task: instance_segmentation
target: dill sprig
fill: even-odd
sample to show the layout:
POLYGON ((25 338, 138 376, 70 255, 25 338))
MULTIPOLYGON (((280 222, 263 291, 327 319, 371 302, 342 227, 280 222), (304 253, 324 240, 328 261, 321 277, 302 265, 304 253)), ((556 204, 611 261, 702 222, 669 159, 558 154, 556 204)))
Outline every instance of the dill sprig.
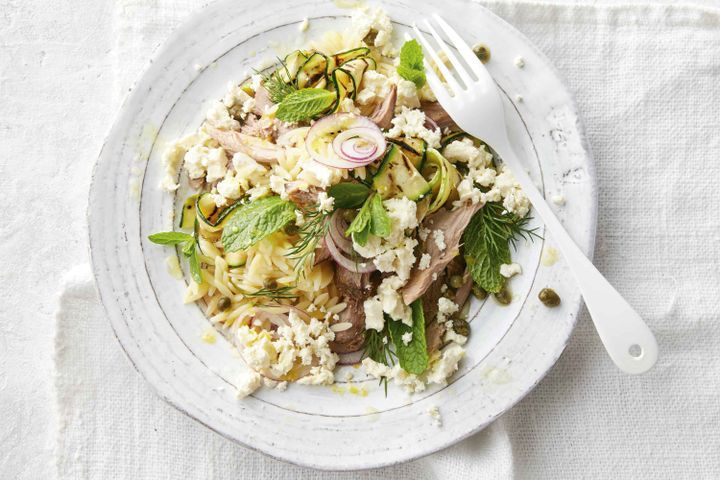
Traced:
POLYGON ((314 262, 315 250, 319 241, 327 234, 329 227, 329 219, 331 212, 327 212, 320 209, 318 204, 302 211, 305 221, 298 231, 299 240, 289 252, 289 258, 295 260, 295 270, 297 274, 304 273, 306 264, 314 262))
MULTIPOLYGON (((365 331, 365 336, 363 358, 369 358, 376 362, 389 366, 394 366, 397 356, 395 352, 390 348, 391 344, 388 326, 388 319, 386 318, 385 326, 381 332, 374 329, 369 329, 365 331)), ((379 380, 379 384, 384 386, 385 395, 387 398, 388 381, 388 377, 382 376, 379 380)))
POLYGON ((287 96, 298 90, 294 84, 286 82, 281 73, 282 68, 285 72, 288 78, 290 78, 289 72, 286 65, 283 60, 279 59, 281 66, 279 67, 269 74, 257 73, 262 76, 262 83, 267 91, 272 102, 278 104, 287 96))
POLYGON ((526 239, 541 238, 534 229, 527 228, 530 217, 522 218, 510 212, 506 211, 502 204, 497 202, 488 203, 474 215, 462 236, 463 244, 463 253, 469 270, 475 283, 488 292, 493 293, 499 292, 505 284, 505 279, 500 273, 501 264, 510 263, 511 259, 510 245, 517 251, 517 239, 522 238, 526 239))
POLYGON ((493 245, 496 251, 500 248, 499 246, 504 243, 509 243, 517 251, 517 246, 516 242, 520 238, 527 240, 535 238, 541 239, 542 237, 536 233, 537 228, 528 229, 527 225, 533 218, 528 216, 520 217, 513 213, 507 212, 501 203, 490 202, 486 204, 481 211, 483 212, 482 218, 485 227, 484 232, 488 241, 493 245))
POLYGON ((290 292, 297 287, 293 285, 284 286, 273 288, 264 288, 259 290, 255 292, 247 293, 243 293, 244 296, 249 297, 266 297, 274 300, 285 299, 291 299, 298 298, 299 295, 290 292))

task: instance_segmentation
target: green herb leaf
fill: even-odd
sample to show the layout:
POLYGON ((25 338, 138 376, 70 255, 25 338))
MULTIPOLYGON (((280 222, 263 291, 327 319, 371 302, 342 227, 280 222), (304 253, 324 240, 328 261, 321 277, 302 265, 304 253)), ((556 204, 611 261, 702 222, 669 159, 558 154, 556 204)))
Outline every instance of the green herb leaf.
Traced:
POLYGON ((221 238, 224 249, 227 253, 246 249, 269 235, 282 228, 289 222, 295 218, 295 206, 291 202, 283 200, 278 196, 271 196, 256 200, 235 210, 223 229, 221 238))
POLYGON ((420 375, 427 369, 429 361, 426 342, 425 331, 425 319, 421 299, 417 299, 410 305, 412 312, 412 327, 406 325, 400 321, 394 320, 385 321, 389 324, 389 330, 392 341, 395 346, 396 353, 401 367, 409 373, 420 375), (410 342, 406 346, 402 340, 402 335, 412 331, 412 337, 410 342))
POLYGON ((201 272, 200 265, 197 253, 197 250, 193 248, 192 252, 188 257, 188 261, 189 263, 191 276, 197 284, 202 284, 203 280, 201 272))
POLYGON ((286 82, 281 74, 281 69, 285 70, 287 77, 290 77, 287 67, 281 59, 281 66, 269 75, 264 75, 262 84, 268 92, 270 98, 273 103, 279 104, 289 95, 297 90, 297 87, 291 83, 286 82))
POLYGON ((329 224, 330 212, 320 210, 318 203, 310 208, 305 209, 302 211, 305 221, 298 229, 299 240, 288 253, 290 258, 296 260, 295 267, 296 273, 304 275, 306 263, 312 264, 315 257, 315 250, 319 241, 325 236, 329 229, 329 224))
POLYGON ((354 208, 359 208, 367 199, 371 192, 370 188, 361 183, 342 182, 332 186, 328 190, 328 194, 335 199, 333 204, 337 208, 343 208, 347 209, 354 208))
POLYGON ((308 88, 293 92, 286 96, 280 104, 276 113, 276 117, 281 120, 288 122, 294 122, 311 119, 327 110, 333 103, 335 99, 335 93, 319 88, 308 88))
POLYGON ((383 205, 381 195, 375 195, 370 199, 371 225, 370 230, 372 234, 384 238, 390 235, 391 231, 391 221, 389 216, 383 205))
POLYGON ((151 242, 162 245, 175 245, 183 243, 190 241, 194 241, 193 236, 185 233, 179 232, 162 232, 149 235, 148 238, 151 242))
POLYGON ((424 62, 424 57, 422 48, 416 40, 405 41, 400 52, 400 63, 397 68, 397 72, 401 77, 413 82, 419 88, 425 84, 426 80, 424 62))
POLYGON ((372 220, 371 201, 374 196, 367 199, 364 203, 353 221, 349 226, 344 235, 352 235, 355 242, 362 246, 366 245, 371 228, 372 220))
POLYGON ((488 292, 497 293, 502 289, 505 279, 500 273, 500 265, 511 262, 510 244, 514 246, 518 237, 526 238, 539 237, 533 230, 527 230, 526 225, 530 218, 521 218, 504 210, 503 204, 493 202, 487 204, 474 215, 462 236, 463 246, 463 253, 469 270, 475 283, 488 292))
POLYGON ((365 337, 363 347, 363 358, 368 357, 374 361, 389 366, 394 365, 396 354, 390 349, 391 343, 389 336, 388 326, 389 322, 387 320, 382 331, 378 331, 374 329, 369 329, 365 331, 365 337))
POLYGON ((193 237, 184 244, 182 249, 182 253, 187 257, 189 257, 195 251, 196 245, 196 239, 193 237))

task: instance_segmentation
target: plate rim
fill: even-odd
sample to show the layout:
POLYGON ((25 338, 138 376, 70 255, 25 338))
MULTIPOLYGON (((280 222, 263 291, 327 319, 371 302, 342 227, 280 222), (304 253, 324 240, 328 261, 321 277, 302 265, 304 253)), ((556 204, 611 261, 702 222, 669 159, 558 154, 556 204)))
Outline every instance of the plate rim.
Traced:
MULTIPOLYGON (((133 367, 158 396, 184 414, 227 439, 274 459, 291 464, 328 471, 357 471, 390 466, 425 457, 455 444, 481 431, 510 410, 534 390, 554 367, 570 341, 584 304, 581 297, 571 320, 571 326, 565 339, 555 352, 549 368, 539 374, 534 382, 519 395, 514 398, 506 409, 489 418, 467 433, 438 444, 419 454, 413 454, 385 462, 374 462, 361 467, 344 468, 330 468, 310 462, 282 457, 244 442, 223 430, 212 425, 190 412, 181 404, 162 392, 137 365, 120 338, 107 301, 103 297, 93 238, 93 224, 94 216, 92 199, 97 186, 97 172, 102 158, 115 130, 122 120, 128 104, 139 94, 137 88, 139 84, 153 68, 156 60, 164 55, 171 45, 200 22, 203 17, 223 4, 229 4, 232 0, 222 0, 213 4, 209 4, 193 11, 189 17, 172 32, 164 42, 156 46, 141 72, 135 79, 125 95, 105 136, 92 170, 86 213, 86 219, 88 227, 88 248, 92 266, 93 277, 96 290, 115 337, 123 352, 133 367)), ((591 208, 589 214, 589 231, 585 245, 579 246, 592 261, 596 241, 598 206, 598 191, 596 165, 574 94, 569 88, 564 77, 544 53, 521 32, 486 6, 472 2, 474 7, 479 8, 495 22, 517 37, 543 61, 543 67, 549 70, 556 78, 568 99, 565 103, 576 117, 575 127, 584 152, 590 190, 591 208)))

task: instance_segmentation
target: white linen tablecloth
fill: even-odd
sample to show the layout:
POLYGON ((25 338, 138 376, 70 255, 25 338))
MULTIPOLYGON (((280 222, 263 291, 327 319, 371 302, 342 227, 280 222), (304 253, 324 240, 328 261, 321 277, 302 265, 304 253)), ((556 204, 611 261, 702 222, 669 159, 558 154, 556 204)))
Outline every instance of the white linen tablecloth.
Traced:
MULTIPOLYGON (((447 451, 391 469, 353 474, 325 474, 282 464, 227 441, 169 407, 153 395, 122 354, 96 300, 87 267, 81 264, 66 275, 56 317, 57 471, 59 478, 389 478, 625 478, 720 479, 720 190, 720 10, 704 7, 649 5, 576 6, 529 3, 485 3, 525 34, 555 63, 577 99, 597 166, 600 209, 595 263, 642 314, 656 334, 661 351, 657 366, 644 376, 633 377, 620 373, 606 356, 585 312, 561 361, 534 392, 487 430, 447 451)), ((202 1, 123 0, 111 9, 117 42, 114 46, 115 98, 123 96, 153 50, 202 1)))

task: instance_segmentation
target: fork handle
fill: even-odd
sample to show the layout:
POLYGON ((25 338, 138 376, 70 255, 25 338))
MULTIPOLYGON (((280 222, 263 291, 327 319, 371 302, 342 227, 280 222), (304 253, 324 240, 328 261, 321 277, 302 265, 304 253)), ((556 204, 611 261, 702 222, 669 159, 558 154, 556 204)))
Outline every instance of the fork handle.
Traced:
POLYGON ((531 202, 533 207, 545 224, 568 264, 576 279, 599 336, 612 360, 621 370, 631 374, 640 374, 650 369, 657 361, 658 347, 654 336, 641 317, 604 277, 584 254, 572 239, 559 221, 518 160, 512 148, 508 145, 500 150, 495 149, 512 172, 531 202))

